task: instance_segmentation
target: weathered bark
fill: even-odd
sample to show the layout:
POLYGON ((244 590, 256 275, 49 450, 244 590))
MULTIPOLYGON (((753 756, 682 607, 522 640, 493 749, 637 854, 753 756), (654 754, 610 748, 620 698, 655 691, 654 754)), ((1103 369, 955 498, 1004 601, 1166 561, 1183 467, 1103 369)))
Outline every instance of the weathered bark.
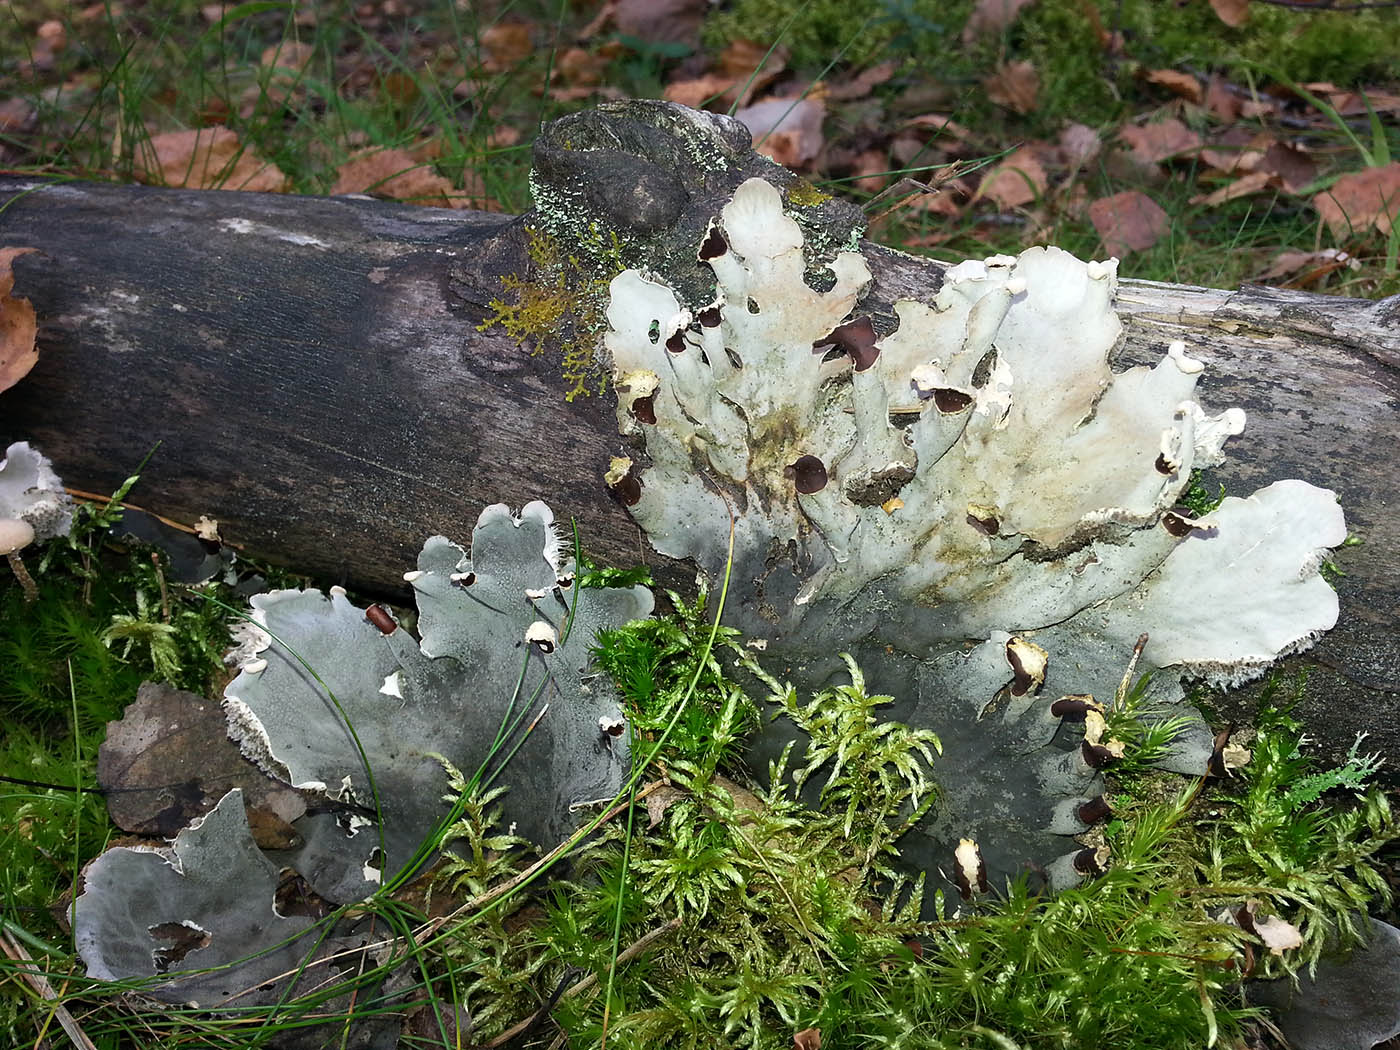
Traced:
MULTIPOLYGON (((0 397, 0 443, 28 438, 46 452, 70 486, 109 492, 159 443, 133 498, 175 520, 217 517, 228 541, 312 572, 381 592, 397 590, 424 537, 437 532, 464 539, 483 504, 545 499, 561 517, 575 516, 589 551, 616 564, 657 560, 600 480, 619 444, 610 398, 563 399, 558 360, 521 349, 497 327, 482 328, 504 275, 530 272, 522 221, 513 217, 422 209, 361 199, 303 198, 0 179, 0 244, 38 247, 15 262, 17 293, 32 298, 41 322, 39 364, 26 380, 0 397)), ((1208 407, 1243 406, 1250 420, 1218 476, 1235 495, 1286 476, 1334 487, 1362 544, 1339 552, 1342 621, 1308 657, 1316 728, 1342 747, 1362 728, 1400 759, 1400 727, 1387 727, 1400 673, 1400 527, 1393 509, 1400 475, 1400 298, 1375 303, 1248 286, 1235 292, 1124 280, 1118 305, 1127 325, 1122 364, 1157 359, 1170 339, 1180 338, 1210 366, 1201 388, 1208 407)), ((649 237, 675 256, 675 230, 702 230, 718 195, 750 173, 790 186, 792 177, 749 156, 723 170, 679 177, 646 210, 649 237)), ((876 281, 866 302, 879 324, 896 298, 930 296, 941 279, 938 264, 867 245, 876 281)), ((637 210, 637 156, 648 144, 618 145, 592 207, 637 210)), ((648 193, 665 171, 647 159, 648 193)), ((841 221, 840 207, 823 205, 822 222, 841 221)))

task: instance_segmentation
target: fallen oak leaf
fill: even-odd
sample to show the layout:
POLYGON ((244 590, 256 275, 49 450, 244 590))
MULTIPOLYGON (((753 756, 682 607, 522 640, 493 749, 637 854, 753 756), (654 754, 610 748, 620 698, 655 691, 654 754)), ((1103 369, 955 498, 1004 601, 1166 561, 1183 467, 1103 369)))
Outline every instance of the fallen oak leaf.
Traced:
POLYGON ((1329 188, 1313 197, 1313 206, 1335 237, 1340 238, 1353 234, 1361 234, 1373 227, 1388 237, 1400 210, 1400 162, 1393 162, 1382 167, 1369 168, 1342 176, 1329 188))
POLYGON ((848 79, 828 84, 825 97, 834 101, 843 101, 868 97, 873 88, 890 80, 896 71, 896 64, 892 61, 885 61, 864 70, 848 79))
POLYGON ((31 247, 0 248, 0 392, 14 385, 32 369, 38 358, 36 342, 37 322, 35 311, 29 299, 12 296, 14 281, 12 262, 17 256, 37 251, 31 247))
POLYGON ((1039 75, 1028 60, 999 64, 995 72, 982 82, 987 96, 993 103, 1021 114, 1029 114, 1037 108, 1040 83, 1039 75))
POLYGON ((1048 177, 1036 152, 1029 146, 1022 146, 994 168, 984 177, 978 189, 977 197, 991 200, 1004 210, 1027 205, 1042 196, 1048 185, 1048 177))
POLYGON ((961 40, 964 46, 972 44, 982 36, 1001 32, 1013 23, 1022 9, 1032 4, 1035 0, 978 0, 962 31, 961 40))
POLYGON ((789 168, 801 169, 817 157, 825 142, 821 128, 825 117, 825 106, 821 99, 810 97, 803 98, 767 98, 739 110, 733 115, 750 130, 756 151, 789 168))
POLYGON ((290 181, 274 164, 263 160, 250 148, 244 146, 233 131, 224 126, 156 134, 136 150, 136 174, 139 181, 172 187, 237 190, 252 192, 285 192, 290 181))
POLYGON ((709 5, 703 0, 617 0, 611 4, 613 20, 619 32, 650 43, 693 44, 697 42, 704 14, 709 5))
POLYGON ((1292 193, 1297 193, 1314 181, 1317 174, 1317 163, 1301 149, 1285 143, 1275 142, 1268 149, 1258 163, 1257 170, 1265 171, 1278 176, 1284 189, 1292 193))
POLYGON ((1241 26, 1247 21, 1249 0, 1210 0, 1210 6, 1223 23, 1233 28, 1237 28, 1241 26))
POLYGON ((1170 69, 1158 69, 1149 71, 1144 74, 1144 79, 1149 83, 1164 87, 1173 93, 1195 104, 1200 104, 1204 101, 1205 93, 1198 79, 1189 73, 1170 69))
POLYGON ((1066 164, 1071 168, 1079 168, 1099 155, 1102 148, 1102 143, 1098 132, 1086 125, 1078 123, 1072 123, 1063 129, 1059 137, 1058 143, 1066 164))
POLYGON ((1305 288, 1314 286, 1324 277, 1340 269, 1360 270, 1360 262, 1346 252, 1335 248, 1329 248, 1316 251, 1285 250, 1273 259, 1268 268, 1259 274, 1258 281, 1263 282, 1289 277, 1282 287, 1305 288))
POLYGON ((479 42, 485 53, 483 68, 489 73, 507 72, 525 61, 534 51, 530 25, 520 22, 498 22, 479 33, 479 42))
POLYGON ((463 194, 457 193, 449 180, 435 172, 428 164, 402 149, 369 149, 352 155, 337 171, 337 179, 331 190, 332 195, 355 193, 369 193, 409 203, 428 206, 462 208, 469 206, 463 194))
POLYGON ((1199 195, 1190 199, 1192 205, 1200 204, 1209 207, 1216 207, 1226 202, 1256 193, 1277 184, 1276 177, 1272 173, 1263 171, 1254 171, 1208 194, 1199 195))
POLYGON ((1088 209, 1090 219, 1101 239, 1108 254, 1118 256, 1151 248, 1169 230, 1170 222, 1165 212, 1148 196, 1138 191, 1127 191, 1093 201, 1088 209))
POLYGON ((1164 120, 1144 125, 1128 125, 1120 129, 1118 138, 1131 148, 1133 159, 1147 167, 1193 152, 1202 146, 1202 138, 1178 119, 1169 118, 1164 120))

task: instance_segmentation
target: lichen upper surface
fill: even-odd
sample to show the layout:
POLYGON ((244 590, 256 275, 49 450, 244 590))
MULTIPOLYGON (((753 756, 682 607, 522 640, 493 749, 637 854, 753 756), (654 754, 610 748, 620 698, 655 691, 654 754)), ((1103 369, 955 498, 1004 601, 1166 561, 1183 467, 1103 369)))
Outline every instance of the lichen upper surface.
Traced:
POLYGON ((600 731, 598 719, 621 720, 620 703, 607 682, 585 673, 595 632, 650 614, 651 594, 643 588, 585 590, 571 611, 571 591, 549 508, 537 501, 514 516, 503 504, 484 509, 473 532, 472 555, 442 536, 427 540, 415 571, 406 574, 418 597, 421 644, 380 608, 368 611, 351 603, 342 591, 280 591, 254 598, 255 617, 264 631, 224 694, 232 734, 251 758, 285 782, 323 794, 328 805, 294 824, 303 842, 281 857, 329 900, 350 901, 366 896, 401 868, 444 814, 445 776, 439 754, 469 772, 485 762, 488 775, 511 787, 504 809, 523 837, 551 844, 573 827, 575 807, 614 796, 627 762, 626 743, 600 731))
POLYGON ((0 461, 0 518, 23 519, 34 528, 36 539, 43 540, 69 535, 72 519, 72 502, 48 459, 26 442, 16 442, 8 447, 0 461))
MULTIPOLYGON (((803 280, 802 234, 771 185, 753 179, 741 185, 696 249, 716 275, 716 301, 691 312, 659 278, 629 270, 613 280, 606 341, 617 386, 619 429, 633 447, 614 461, 606 479, 662 554, 693 558, 714 578, 724 571, 731 515, 735 533, 733 579, 750 582, 734 595, 735 621, 788 663, 821 676, 833 651, 865 645, 877 658, 962 663, 954 676, 899 670, 920 722, 981 757, 927 827, 1001 829, 1021 844, 983 852, 1048 861, 1026 838, 1069 826, 1055 815, 1094 786, 1092 769, 1067 777, 1039 772, 1067 755, 1074 734, 1031 708, 992 718, 1019 674, 1001 637, 1042 643, 1050 668, 1020 703, 1048 706, 1041 689, 1088 692, 1114 688, 1140 634, 1150 635, 1143 670, 1164 667, 1229 683, 1256 674, 1279 654, 1303 647, 1336 620, 1336 600, 1315 572, 1324 551, 1346 535, 1333 494, 1301 482, 1286 482, 1225 505, 1203 522, 1178 505, 1194 469, 1221 461, 1225 440, 1245 427, 1242 410, 1207 411, 1195 397, 1204 364, 1173 343, 1156 365, 1114 373, 1108 362, 1122 330, 1112 304, 1117 263, 1083 262, 1053 247, 953 266, 931 302, 896 302, 897 330, 882 335, 858 306, 871 276, 859 253, 839 253, 820 292, 803 280), (979 642, 990 648, 985 659, 964 655, 979 642)), ((1172 762, 1196 770, 1210 750, 1199 728, 1181 738, 1172 762)), ((1179 699, 1178 675, 1163 676, 1156 693, 1161 704, 1179 699)))

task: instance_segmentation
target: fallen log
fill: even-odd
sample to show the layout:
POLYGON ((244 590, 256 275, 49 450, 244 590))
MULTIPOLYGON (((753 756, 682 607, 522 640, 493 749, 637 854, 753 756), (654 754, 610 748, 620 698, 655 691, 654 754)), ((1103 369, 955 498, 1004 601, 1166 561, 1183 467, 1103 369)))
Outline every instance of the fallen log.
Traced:
MULTIPOLYGON (((565 398, 559 360, 532 353, 489 322, 505 276, 533 272, 524 218, 426 209, 370 200, 192 191, 0 178, 0 245, 38 248, 15 261, 16 292, 32 299, 40 319, 40 362, 27 379, 0 397, 0 442, 29 439, 47 453, 69 485, 96 493, 110 491, 156 448, 134 498, 145 507, 176 520, 217 519, 228 542, 309 572, 384 594, 398 591, 424 537, 436 532, 465 539, 482 504, 544 499, 562 516, 574 516, 589 552, 617 564, 659 561, 602 484, 602 472, 621 447, 610 397, 565 398)), ((1335 753, 1364 729, 1387 755, 1400 759, 1400 727, 1386 717, 1400 690, 1400 526, 1394 513, 1400 427, 1400 297, 1370 302, 1251 286, 1231 291, 1123 280, 1118 302, 1126 330, 1118 366, 1157 360, 1169 340, 1182 339, 1209 366, 1202 395, 1211 407, 1242 406, 1250 422, 1216 477, 1234 495, 1286 476, 1336 489, 1360 545, 1337 552, 1342 620, 1303 661, 1313 670, 1304 711, 1335 753)), ((722 166, 689 165, 676 140, 614 111, 566 137, 548 131, 536 154, 544 187, 588 186, 574 207, 604 212, 646 242, 646 258, 681 258, 732 186, 755 173, 790 189, 797 181, 731 138, 721 144, 722 166)), ((941 283, 940 264, 866 244, 875 280, 865 303, 878 325, 890 323, 894 299, 929 297, 941 283)), ((854 209, 823 203, 815 222, 840 234, 854 209)))

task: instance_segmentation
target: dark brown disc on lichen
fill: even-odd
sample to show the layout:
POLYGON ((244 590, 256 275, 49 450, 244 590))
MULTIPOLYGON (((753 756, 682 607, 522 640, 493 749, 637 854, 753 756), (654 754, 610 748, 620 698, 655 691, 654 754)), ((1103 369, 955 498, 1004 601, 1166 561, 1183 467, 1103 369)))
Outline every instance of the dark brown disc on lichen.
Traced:
POLYGON ((1010 688, 1011 695, 1018 697, 1037 689, 1044 681, 1044 667, 1036 668, 1027 665, 1022 658, 1022 654, 1017 645, 1018 639, 1013 638, 1005 647, 1006 658, 1013 671, 1013 681, 1010 688))
POLYGON ((1051 704, 1050 711, 1052 717, 1082 720, 1089 710, 1096 710, 1100 707, 1089 694, 1063 696, 1051 704))
POLYGON ((640 501, 642 489, 642 483, 634 468, 616 482, 608 486, 610 494, 625 506, 634 506, 640 501))
POLYGON ((832 345, 850 357, 857 372, 863 372, 873 366, 879 356, 879 348, 874 345, 877 336, 869 316, 862 316, 835 328, 829 335, 813 344, 813 352, 821 352, 822 348, 832 345))
POLYGON ((939 411, 946 414, 954 414, 966 410, 974 401, 973 396, 961 391, 951 388, 936 388, 932 393, 934 404, 939 411))
POLYGON ((1167 460, 1165 454, 1159 454, 1155 461, 1154 466, 1158 472, 1164 475, 1171 475, 1176 473, 1177 467, 1167 460))
POLYGON ((812 494, 820 491, 828 483, 828 474, 825 466, 817 456, 803 455, 785 469, 785 476, 793 479, 798 492, 804 494, 812 494))
POLYGON ((1111 808, 1104 796, 1100 795, 1082 804, 1077 811, 1078 820, 1087 825, 1092 825, 1108 819, 1112 814, 1111 808))
POLYGON ((1095 877, 1103 874, 1108 857, 1108 851, 1106 847, 1088 847, 1075 853, 1072 863, 1073 869, 1082 876, 1095 877))
POLYGON ((668 351, 674 354, 679 354, 684 352, 686 348, 686 344, 683 331, 679 330, 667 338, 665 344, 668 351))
POLYGON ((721 311, 717 304, 702 309, 696 316, 696 318, 701 326, 709 328, 718 327, 721 322, 721 311))
POLYGON ((365 618, 385 635, 390 635, 399 627, 387 609, 377 604, 372 604, 366 609, 365 618))
POLYGON ((982 534, 991 537, 999 534, 999 522, 997 518, 991 515, 979 516, 969 512, 966 519, 968 524, 982 534))
POLYGON ((718 228, 712 227, 703 242, 699 250, 698 257, 700 261, 710 261, 724 254, 728 249, 727 241, 718 228))
POLYGON ((1087 765, 1096 770, 1105 768, 1118 757, 1108 748, 1101 745, 1092 744, 1086 740, 1081 743, 1081 754, 1084 761, 1087 765))
POLYGON ((1234 724, 1230 723, 1216 734, 1213 741, 1212 752, 1207 762, 1207 775, 1222 779, 1230 775, 1224 759, 1224 751, 1234 730, 1234 724))
POLYGON ((632 404, 631 411, 633 417, 643 424, 655 425, 657 421, 654 406, 654 394, 635 399, 632 404))
POLYGON ((1173 509, 1163 514, 1161 521, 1164 528, 1174 537, 1183 538, 1187 536, 1194 530, 1199 527, 1199 523, 1186 517, 1184 512, 1173 509))

